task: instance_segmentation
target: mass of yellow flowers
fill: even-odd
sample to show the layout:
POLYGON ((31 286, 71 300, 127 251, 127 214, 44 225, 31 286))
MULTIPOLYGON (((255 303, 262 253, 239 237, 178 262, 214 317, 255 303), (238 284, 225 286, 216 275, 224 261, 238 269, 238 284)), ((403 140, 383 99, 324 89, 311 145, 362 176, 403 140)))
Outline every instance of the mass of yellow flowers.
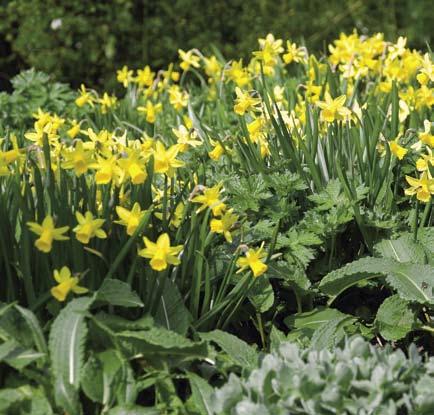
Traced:
MULTIPOLYGON (((381 33, 366 37, 355 32, 342 35, 329 46, 329 55, 318 58, 296 43, 275 38, 271 33, 260 40, 249 61, 237 60, 223 61, 215 55, 206 56, 196 49, 178 51, 179 61, 162 70, 155 71, 148 65, 136 70, 124 66, 116 72, 116 79, 128 93, 123 98, 106 91, 99 93, 82 83, 73 102, 74 109, 59 115, 40 108, 34 115, 33 125, 20 137, 10 135, 0 140, 0 180, 14 180, 21 176, 28 182, 18 191, 35 200, 35 217, 24 215, 35 249, 45 255, 72 243, 89 252, 99 252, 115 235, 125 242, 134 235, 146 213, 151 212, 151 219, 140 235, 144 244, 135 250, 143 266, 158 272, 182 266, 184 253, 190 241, 201 235, 203 250, 193 255, 202 255, 211 240, 228 246, 245 244, 248 230, 243 227, 249 212, 237 209, 219 176, 221 172, 234 175, 271 166, 284 158, 291 164, 291 154, 312 150, 312 157, 303 159, 300 171, 306 173, 310 163, 321 165, 323 177, 306 180, 310 186, 315 180, 327 180, 334 167, 325 165, 323 160, 338 151, 354 152, 362 159, 371 158, 370 148, 376 148, 375 158, 382 164, 389 158, 397 170, 399 197, 415 198, 423 204, 431 204, 434 193, 433 120, 432 116, 434 71, 432 55, 410 49, 404 36, 393 43, 386 41, 381 33), (360 127, 376 137, 373 145, 367 137, 352 135, 348 132, 352 127, 360 127), (60 200, 49 199, 53 185, 65 190, 65 198, 60 200), (381 122, 372 119, 370 112, 381 113, 381 122), (180 240, 182 226, 188 228, 187 237, 180 240), (340 134, 348 134, 348 142, 339 142, 340 134), (40 200, 49 200, 48 209, 41 207, 40 200), (359 146, 367 142, 366 148, 352 147, 351 140, 359 146), (203 117, 208 117, 213 123, 203 123, 203 117), (74 206, 65 214, 64 206, 74 206)), ((268 243, 252 239, 236 262, 238 272, 251 274, 255 279, 267 272, 268 243)), ((75 269, 72 261, 53 273, 56 284, 50 292, 58 301, 64 301, 70 292, 77 294, 87 292, 68 268, 75 269)), ((120 251, 120 247, 107 251, 114 256, 120 251)))

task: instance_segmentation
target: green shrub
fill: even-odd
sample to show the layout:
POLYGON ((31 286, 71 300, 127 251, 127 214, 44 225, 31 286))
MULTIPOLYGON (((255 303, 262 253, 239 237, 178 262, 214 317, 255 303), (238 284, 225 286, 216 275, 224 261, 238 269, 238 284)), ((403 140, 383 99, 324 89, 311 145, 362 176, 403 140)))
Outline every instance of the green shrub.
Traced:
POLYGON ((253 0, 248 2, 241 0, 149 0, 145 2, 137 0, 117 0, 109 2, 98 1, 94 2, 41 0, 12 0, 0 12, 0 48, 0 62, 5 73, 10 76, 31 65, 77 86, 82 82, 92 85, 113 81, 114 70, 126 63, 133 66, 149 64, 156 68, 165 65, 177 56, 177 49, 198 48, 202 50, 215 44, 228 59, 245 55, 257 46, 257 37, 270 32, 284 38, 304 38, 309 47, 320 50, 341 31, 351 31, 354 27, 362 33, 381 31, 389 38, 405 33, 413 47, 423 48, 432 38, 432 14, 426 12, 432 3, 428 0, 391 0, 386 2, 354 0, 305 1, 295 0, 280 2, 269 0, 253 0))
POLYGON ((354 337, 347 341, 344 347, 333 351, 309 349, 301 350, 294 344, 287 342, 281 344, 277 350, 263 358, 258 368, 252 371, 249 376, 241 379, 233 374, 222 388, 215 391, 211 398, 212 414, 251 415, 305 414, 319 415, 340 414, 379 414, 384 415, 405 414, 432 414, 434 410, 434 399, 432 395, 434 384, 434 357, 424 362, 418 354, 414 345, 409 348, 408 357, 400 350, 393 351, 389 346, 383 349, 375 347, 358 337, 354 337))

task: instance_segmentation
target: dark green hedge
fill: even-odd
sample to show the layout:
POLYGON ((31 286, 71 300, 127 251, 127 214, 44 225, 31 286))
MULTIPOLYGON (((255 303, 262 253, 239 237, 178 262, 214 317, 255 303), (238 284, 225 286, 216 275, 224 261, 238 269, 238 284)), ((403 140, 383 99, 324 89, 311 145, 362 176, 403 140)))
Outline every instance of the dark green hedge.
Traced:
POLYGON ((0 0, 0 62, 3 81, 27 67, 31 66, 54 75, 62 81, 69 81, 75 86, 83 82, 94 85, 113 81, 115 69, 125 64, 136 67, 147 63, 159 68, 176 57, 178 48, 188 49, 195 47, 205 50, 214 45, 228 58, 246 55, 256 46, 257 37, 272 32, 279 37, 297 39, 303 37, 309 47, 320 50, 341 31, 350 31, 356 27, 360 33, 382 31, 392 40, 399 34, 406 34, 414 47, 423 47, 426 41, 432 40, 433 17, 431 0, 286 0, 120 0, 105 1, 55 0, 3 0, 3 7, 0 0))

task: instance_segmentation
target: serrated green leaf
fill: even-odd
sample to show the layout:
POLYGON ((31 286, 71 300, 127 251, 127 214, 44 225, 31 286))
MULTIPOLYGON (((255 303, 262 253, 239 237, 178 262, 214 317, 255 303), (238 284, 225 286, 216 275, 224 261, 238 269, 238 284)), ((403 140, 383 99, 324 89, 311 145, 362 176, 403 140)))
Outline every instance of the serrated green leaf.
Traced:
POLYGON ((253 286, 248 293, 248 297, 250 301, 255 308, 258 313, 263 313, 267 311, 273 306, 274 300, 274 293, 273 288, 269 280, 265 277, 261 277, 256 280, 253 286))
POLYGON ((284 323, 290 328, 295 329, 308 329, 313 331, 332 320, 345 316, 345 314, 336 309, 328 308, 316 308, 316 309, 306 312, 294 314, 289 316, 284 319, 284 323))
POLYGON ((409 264, 401 264, 395 267, 387 277, 387 282, 396 290, 400 297, 409 301, 414 301, 423 304, 434 304, 434 267, 429 265, 409 264))
POLYGON ((117 306, 128 307, 143 307, 143 303, 139 297, 131 288, 128 284, 122 281, 110 278, 105 280, 97 292, 96 297, 97 300, 106 302, 111 305, 117 306))
POLYGON ((55 382, 54 393, 57 405, 58 405, 64 409, 68 415, 82 415, 82 409, 79 401, 79 397, 77 389, 71 384, 63 381, 60 377, 55 382))
POLYGON ((111 349, 90 356, 83 368, 81 376, 81 387, 83 391, 92 401, 101 403, 106 406, 111 406, 115 400, 117 395, 122 392, 123 396, 118 399, 118 403, 125 403, 125 390, 120 390, 127 388, 129 384, 127 369, 128 363, 117 350, 111 349))
POLYGON ((108 327, 115 332, 127 330, 144 330, 149 329, 154 326, 154 322, 153 318, 149 315, 145 315, 136 320, 129 320, 119 316, 112 314, 108 314, 102 311, 93 316, 93 319, 97 320, 108 327))
POLYGON ((269 337, 270 341, 270 349, 271 351, 275 350, 279 347, 280 343, 286 340, 286 336, 284 332, 283 332, 278 329, 273 325, 271 329, 269 337))
POLYGON ((40 389, 34 388, 28 385, 24 385, 14 389, 8 388, 0 390, 0 414, 16 414, 16 405, 22 403, 23 411, 18 413, 21 415, 27 414, 36 415, 52 415, 53 413, 52 409, 47 399, 40 389), (13 412, 9 410, 13 408, 13 412))
POLYGON ((307 291, 310 288, 311 284, 304 271, 298 267, 290 267, 282 261, 276 264, 270 263, 268 267, 267 273, 268 277, 281 279, 288 283, 292 288, 297 290, 302 293, 307 291))
POLYGON ((162 413, 158 410, 153 408, 147 408, 134 405, 130 405, 132 406, 118 406, 114 408, 110 409, 110 411, 106 414, 109 415, 159 415, 162 413))
POLYGON ((192 393, 192 400, 200 414, 207 415, 212 415, 213 413, 211 409, 210 399, 212 394, 214 390, 210 384, 202 378, 194 373, 190 372, 189 371, 188 376, 192 393))
POLYGON ((15 305, 15 307, 21 315, 26 322, 32 334, 35 346, 41 353, 48 355, 48 349, 46 341, 43 333, 39 323, 36 317, 33 312, 29 310, 18 305, 15 305))
POLYGON ((242 367, 251 368, 255 367, 257 363, 258 355, 257 351, 251 346, 237 337, 229 333, 219 330, 215 330, 207 333, 199 333, 201 338, 207 341, 216 343, 233 361, 236 364, 242 367))
POLYGON ((123 348, 129 356, 141 355, 149 359, 153 359, 164 356, 184 359, 205 358, 208 354, 206 342, 194 342, 182 336, 175 332, 167 330, 161 327, 153 327, 146 331, 141 331, 137 332, 131 331, 118 332, 116 336, 123 348))
POLYGON ((382 337, 389 341, 395 341, 404 338, 413 328, 415 321, 415 313, 410 308, 407 301, 404 300, 397 295, 390 296, 382 303, 377 312, 375 323, 382 337))
POLYGON ((84 365, 81 374, 81 387, 86 396, 91 400, 99 403, 103 403, 104 399, 104 393, 105 389, 104 380, 103 374, 104 370, 100 361, 92 354, 84 365))
POLYGON ((87 326, 85 320, 85 314, 94 301, 94 297, 83 297, 72 300, 59 314, 52 325, 49 338, 49 346, 52 370, 55 380, 55 392, 56 402, 68 412, 75 414, 81 412, 74 408, 74 412, 70 412, 72 407, 79 408, 78 401, 78 389, 80 381, 80 374, 83 364, 85 342, 87 337, 87 326))
POLYGON ((33 362, 45 356, 45 354, 36 351, 32 349, 27 349, 22 346, 14 340, 10 339, 0 345, 0 362, 5 361, 9 365, 13 367, 18 370, 22 369, 33 362))
POLYGON ((175 283, 174 284, 169 278, 165 283, 163 295, 161 297, 159 301, 157 311, 155 315, 155 322, 170 330, 172 330, 180 334, 184 335, 186 334, 192 318, 190 313, 185 305, 181 295, 175 283))
POLYGON ((380 242, 375 246, 375 250, 383 257, 392 259, 401 262, 410 262, 420 264, 426 264, 426 256, 423 247, 418 243, 413 240, 412 236, 408 235, 404 235, 395 240, 384 240, 380 242))
POLYGON ((314 349, 320 350, 333 347, 337 345, 342 341, 345 336, 345 327, 350 325, 354 323, 357 319, 347 315, 343 315, 326 322, 315 330, 312 337, 311 344, 314 349))
POLYGON ((428 265, 424 265, 408 263, 400 263, 391 259, 366 257, 352 262, 337 270, 333 271, 324 277, 319 286, 321 291, 331 296, 336 296, 350 287, 362 281, 380 276, 387 276, 387 280, 390 285, 397 290, 399 295, 405 299, 422 303, 434 303, 433 291, 434 285, 434 268, 428 265))

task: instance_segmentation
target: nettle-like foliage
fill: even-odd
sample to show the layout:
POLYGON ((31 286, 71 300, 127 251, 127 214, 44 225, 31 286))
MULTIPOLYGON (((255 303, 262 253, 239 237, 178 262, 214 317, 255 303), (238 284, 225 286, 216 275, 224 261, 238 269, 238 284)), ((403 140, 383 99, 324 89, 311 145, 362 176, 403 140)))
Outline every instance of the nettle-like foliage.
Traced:
POLYGON ((257 367, 244 377, 232 375, 224 386, 218 389, 209 397, 210 407, 209 414, 222 415, 245 415, 309 414, 316 415, 343 414, 366 415, 370 414, 393 415, 400 413, 418 415, 434 413, 434 399, 431 392, 434 385, 434 358, 424 361, 418 353, 414 344, 409 348, 408 357, 400 350, 393 351, 390 347, 378 348, 371 345, 359 337, 353 337, 345 342, 344 346, 331 351, 312 348, 303 350, 296 345, 288 342, 281 343, 273 352, 264 356, 257 367))

